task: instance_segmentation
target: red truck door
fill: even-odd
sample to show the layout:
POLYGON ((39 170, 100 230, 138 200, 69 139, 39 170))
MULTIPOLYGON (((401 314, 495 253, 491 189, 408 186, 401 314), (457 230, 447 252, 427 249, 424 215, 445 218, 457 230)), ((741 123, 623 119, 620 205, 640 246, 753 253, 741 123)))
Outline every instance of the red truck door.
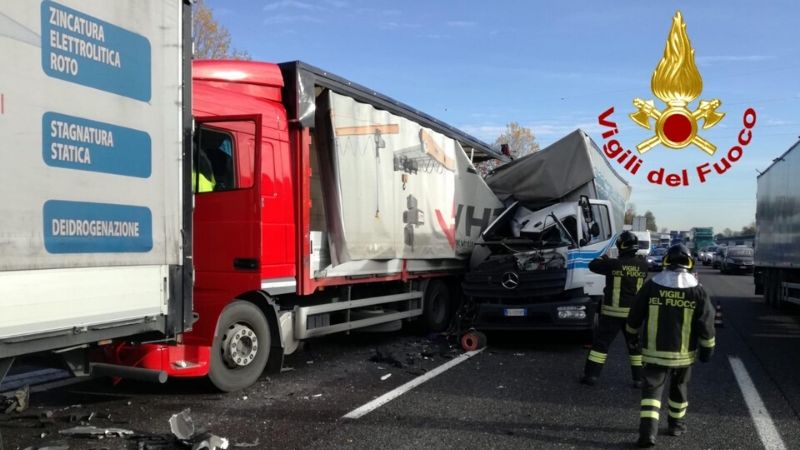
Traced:
POLYGON ((207 339, 213 335, 219 311, 239 294, 260 289, 260 208, 258 178, 255 169, 259 167, 261 131, 260 116, 246 116, 224 117, 216 116, 208 118, 196 118, 195 147, 193 151, 192 187, 195 193, 195 203, 193 215, 193 246, 195 273, 195 311, 200 315, 195 327, 196 334, 207 339))

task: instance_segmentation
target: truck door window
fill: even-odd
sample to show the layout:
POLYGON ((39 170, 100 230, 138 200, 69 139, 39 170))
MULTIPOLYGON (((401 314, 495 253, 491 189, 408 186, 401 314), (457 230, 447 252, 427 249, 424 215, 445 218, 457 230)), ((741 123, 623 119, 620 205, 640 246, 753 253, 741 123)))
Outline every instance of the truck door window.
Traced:
POLYGON ((595 222, 599 226, 600 232, 597 236, 592 236, 590 242, 591 243, 599 242, 607 240, 612 237, 612 231, 610 221, 610 217, 608 209, 606 205, 599 205, 595 204, 591 206, 593 213, 595 222))
POLYGON ((569 232, 574 240, 577 242, 581 241, 577 233, 577 221, 576 216, 568 216, 561 219, 562 223, 569 232))
POLYGON ((221 124, 233 131, 212 128, 206 124, 198 128, 192 175, 193 192, 199 193, 227 191, 242 188, 253 187, 253 174, 255 153, 252 130, 252 123, 244 122, 226 122, 221 124), (242 127, 252 132, 240 131, 242 127))

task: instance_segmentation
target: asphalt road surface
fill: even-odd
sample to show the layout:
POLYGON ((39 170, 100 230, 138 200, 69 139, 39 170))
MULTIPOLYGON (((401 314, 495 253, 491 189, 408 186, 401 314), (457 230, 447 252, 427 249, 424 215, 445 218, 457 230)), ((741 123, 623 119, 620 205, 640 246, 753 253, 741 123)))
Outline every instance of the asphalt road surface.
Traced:
MULTIPOLYGON (((95 413, 88 424, 120 427, 148 434, 169 434, 168 417, 189 407, 195 425, 230 440, 232 448, 631 448, 636 438, 640 392, 632 387, 621 335, 614 344, 599 384, 592 388, 577 383, 587 351, 581 336, 559 333, 490 334, 487 349, 354 420, 341 418, 346 414, 443 364, 451 363, 461 353, 444 341, 403 332, 394 334, 339 336, 311 342, 305 350, 288 358, 285 373, 264 379, 244 392, 228 394, 213 393, 206 382, 173 380, 162 386, 125 382, 114 387, 105 379, 64 386, 33 394, 30 414, 53 413, 48 420, 31 419, 0 422, 0 432, 8 450, 61 441, 75 448, 136 448, 137 441, 114 438, 99 440, 64 438, 57 431, 85 422, 88 414, 95 413)), ((761 298, 754 296, 751 275, 721 275, 707 268, 700 268, 700 280, 723 310, 724 328, 717 329, 717 350, 711 363, 696 364, 691 384, 687 420, 690 432, 682 437, 658 436, 659 448, 800 448, 800 382, 800 309, 792 307, 777 311, 766 306, 761 298)))

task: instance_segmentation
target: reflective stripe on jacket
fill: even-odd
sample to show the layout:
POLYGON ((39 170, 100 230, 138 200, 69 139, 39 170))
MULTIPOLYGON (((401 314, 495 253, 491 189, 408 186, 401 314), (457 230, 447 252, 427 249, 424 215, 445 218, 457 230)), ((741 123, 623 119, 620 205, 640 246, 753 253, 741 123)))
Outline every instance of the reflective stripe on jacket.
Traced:
POLYGON ((597 258, 589 263, 589 269, 593 272, 605 275, 604 299, 601 308, 601 314, 614 317, 626 318, 637 293, 642 286, 647 275, 648 266, 645 260, 634 255, 626 255, 616 259, 606 258, 597 258))
POLYGON ((661 285, 650 279, 640 291, 630 311, 625 330, 632 333, 642 329, 642 353, 644 362, 669 367, 683 367, 691 365, 694 361, 698 345, 712 349, 715 344, 715 336, 714 321, 715 311, 704 289, 699 284, 691 287, 670 287, 661 285))

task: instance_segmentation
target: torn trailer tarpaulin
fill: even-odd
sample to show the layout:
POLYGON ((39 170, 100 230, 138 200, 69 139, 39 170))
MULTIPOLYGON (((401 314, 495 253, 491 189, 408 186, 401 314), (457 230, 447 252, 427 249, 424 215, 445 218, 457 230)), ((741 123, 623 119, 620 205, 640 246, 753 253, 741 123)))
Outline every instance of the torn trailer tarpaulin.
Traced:
POLYGON ((541 151, 525 156, 497 168, 486 178, 486 182, 498 198, 508 205, 517 200, 530 209, 536 210, 557 202, 578 200, 580 195, 611 202, 617 222, 622 223, 625 205, 631 193, 631 189, 627 182, 615 171, 598 147, 584 131, 577 129, 541 151))
POLYGON ((380 109, 412 121, 457 141, 468 151, 474 150, 474 162, 492 159, 506 160, 504 156, 488 144, 408 105, 368 88, 301 61, 292 61, 278 64, 284 77, 283 97, 290 120, 295 121, 304 128, 311 128, 315 127, 316 97, 319 93, 318 89, 328 89, 353 98, 357 101, 370 104, 380 109))

